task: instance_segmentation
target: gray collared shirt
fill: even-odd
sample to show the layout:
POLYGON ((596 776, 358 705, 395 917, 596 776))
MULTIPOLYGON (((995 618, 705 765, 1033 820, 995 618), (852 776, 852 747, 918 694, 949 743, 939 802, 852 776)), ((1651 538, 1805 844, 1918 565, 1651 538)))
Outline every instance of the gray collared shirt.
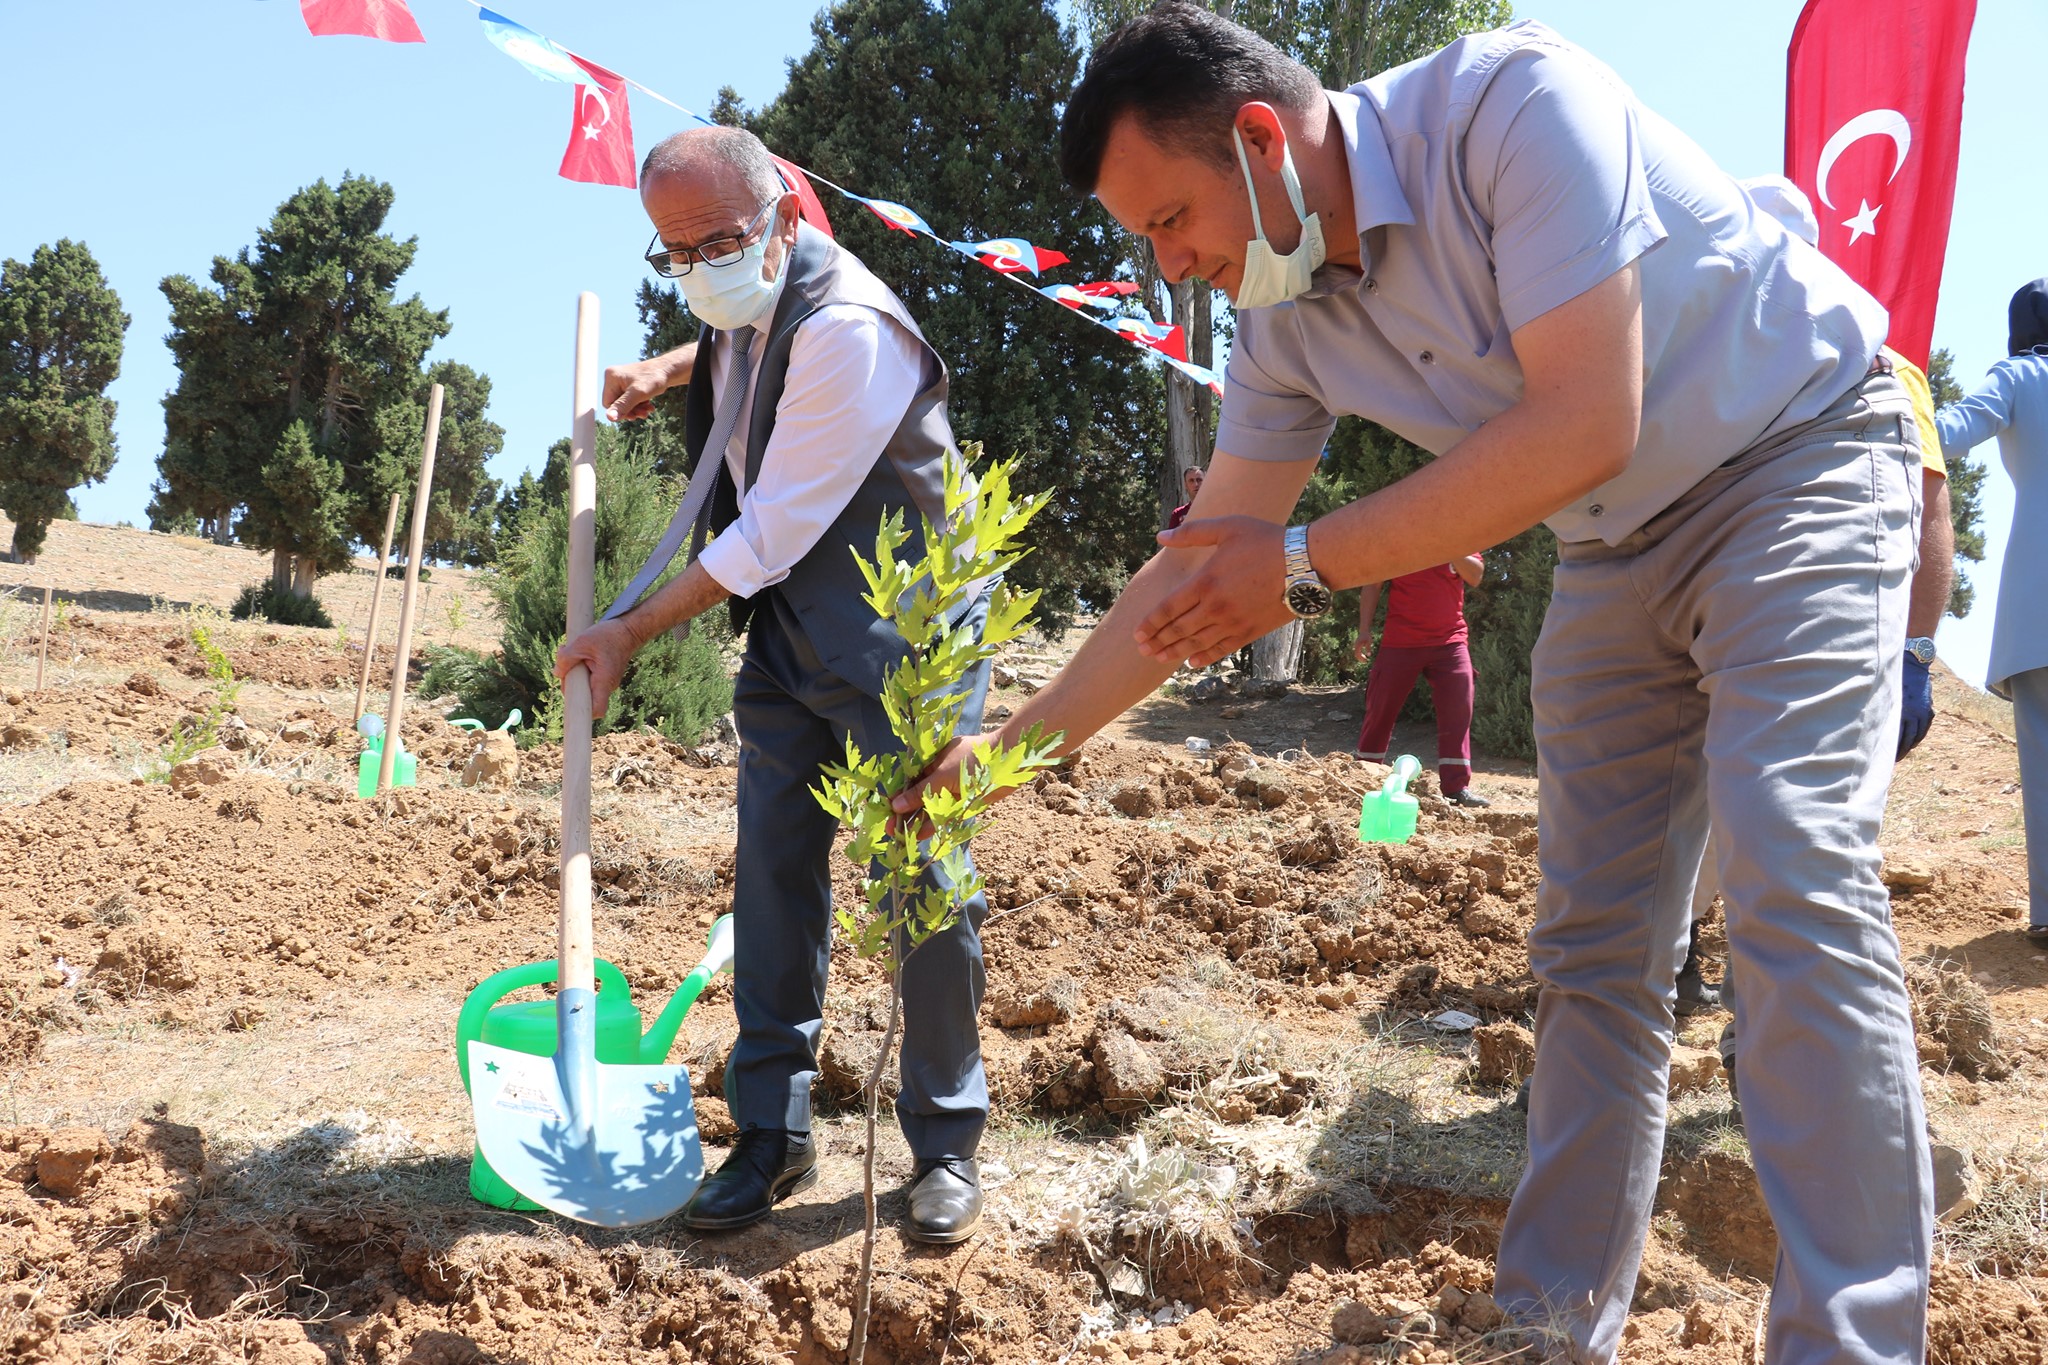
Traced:
POLYGON ((1888 329, 1885 310, 1837 267, 1759 208, 1688 138, 1640 104, 1610 69, 1539 24, 1527 21, 1460 40, 1437 54, 1328 96, 1343 130, 1365 271, 1324 267, 1309 294, 1287 304, 1238 312, 1216 447, 1246 459, 1303 460, 1320 452, 1340 414, 1360 415, 1439 455, 1522 396, 1522 373, 1509 334, 1637 261, 1643 298, 1644 406, 1639 442, 1628 470, 1547 519, 1562 540, 1619 542, 1740 451, 1818 415, 1866 373, 1888 329))

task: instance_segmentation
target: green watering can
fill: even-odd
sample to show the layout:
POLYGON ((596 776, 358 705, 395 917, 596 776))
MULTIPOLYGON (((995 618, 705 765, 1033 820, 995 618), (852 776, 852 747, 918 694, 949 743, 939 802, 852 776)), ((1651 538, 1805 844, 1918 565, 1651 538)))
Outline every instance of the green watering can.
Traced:
POLYGON ((1416 830, 1418 811, 1416 799, 1407 793, 1406 788, 1420 772, 1420 762, 1413 756, 1404 754, 1398 758, 1380 790, 1368 792, 1363 799, 1359 824, 1359 838, 1366 842, 1402 844, 1407 842, 1416 830))
MULTIPOLYGON (((640 1011, 632 1004, 628 985, 618 966, 601 959, 593 964, 600 989, 596 996, 596 1058, 600 1063, 657 1065, 664 1062, 688 1010, 715 975, 732 963, 732 915, 726 914, 712 925, 706 955, 684 980, 643 1037, 640 1011)), ((558 1011, 554 998, 499 1004, 503 996, 523 987, 553 983, 557 980, 558 962, 552 959, 503 970, 485 979, 468 996, 458 1018, 456 1047, 458 1066, 466 1093, 470 1090, 470 1042, 477 1041, 529 1055, 552 1056, 557 1049, 558 1011)), ((498 1175, 479 1149, 473 1155, 469 1191, 478 1201, 499 1209, 540 1210, 498 1175)))

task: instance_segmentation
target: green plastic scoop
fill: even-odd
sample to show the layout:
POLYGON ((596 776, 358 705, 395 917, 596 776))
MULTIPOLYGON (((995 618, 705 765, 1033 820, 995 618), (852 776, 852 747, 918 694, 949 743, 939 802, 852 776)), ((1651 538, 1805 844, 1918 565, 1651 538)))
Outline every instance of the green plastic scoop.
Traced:
POLYGON ((1399 756, 1380 790, 1368 792, 1363 799, 1359 824, 1359 838, 1366 842, 1401 844, 1407 842, 1415 833, 1418 811, 1416 799, 1407 793, 1406 788, 1420 772, 1420 763, 1413 755, 1399 756))

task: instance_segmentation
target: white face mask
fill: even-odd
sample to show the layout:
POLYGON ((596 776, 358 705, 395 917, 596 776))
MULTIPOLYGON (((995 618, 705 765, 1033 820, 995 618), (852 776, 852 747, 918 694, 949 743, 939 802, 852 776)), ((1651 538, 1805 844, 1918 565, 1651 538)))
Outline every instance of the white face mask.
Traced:
POLYGON ((1285 191, 1302 227, 1301 240, 1294 251, 1283 257, 1275 252, 1265 236, 1242 135, 1232 130, 1251 205, 1255 236, 1247 245, 1241 277, 1232 301, 1238 309, 1265 307, 1289 301, 1309 289, 1314 271, 1324 263, 1326 250, 1318 215, 1307 215, 1298 177, 1283 135, 1281 175, 1285 191))
POLYGON ((700 262, 676 282, 690 311, 705 324, 724 332, 754 324, 777 297, 780 271, 775 278, 764 278, 763 269, 767 245, 780 214, 759 240, 744 249, 740 260, 717 268, 700 262))

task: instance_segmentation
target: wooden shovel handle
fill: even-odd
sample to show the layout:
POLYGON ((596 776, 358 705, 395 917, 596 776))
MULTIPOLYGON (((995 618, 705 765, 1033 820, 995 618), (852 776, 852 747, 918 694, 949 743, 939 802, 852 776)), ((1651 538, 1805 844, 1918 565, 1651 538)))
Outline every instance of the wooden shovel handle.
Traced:
MULTIPOLYGON (((592 707, 588 671, 579 665, 564 681, 559 945, 560 989, 594 988, 590 844, 592 707)), ((599 302, 595 295, 585 291, 578 298, 575 352, 571 452, 568 473, 567 637, 572 639, 591 626, 594 617, 595 467, 596 415, 601 390, 598 351, 599 302)))

